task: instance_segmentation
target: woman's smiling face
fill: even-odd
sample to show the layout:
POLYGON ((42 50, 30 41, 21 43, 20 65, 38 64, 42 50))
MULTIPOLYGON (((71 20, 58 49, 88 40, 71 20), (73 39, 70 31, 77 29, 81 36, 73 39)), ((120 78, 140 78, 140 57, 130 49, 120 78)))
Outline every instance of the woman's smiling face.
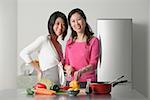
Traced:
POLYGON ((65 25, 64 20, 60 17, 58 17, 55 21, 53 28, 54 31, 57 36, 60 36, 65 30, 65 25))
POLYGON ((78 13, 74 13, 71 17, 70 20, 71 28, 72 26, 73 30, 77 32, 78 33, 84 33, 86 24, 85 21, 82 16, 78 13))

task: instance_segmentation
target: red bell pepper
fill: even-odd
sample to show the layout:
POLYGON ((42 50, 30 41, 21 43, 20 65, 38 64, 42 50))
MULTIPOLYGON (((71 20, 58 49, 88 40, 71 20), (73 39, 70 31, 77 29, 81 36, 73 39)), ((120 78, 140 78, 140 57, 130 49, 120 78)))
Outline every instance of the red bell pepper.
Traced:
POLYGON ((47 88, 45 84, 41 83, 38 83, 34 85, 33 88, 35 89, 39 88, 43 88, 46 89, 47 88))

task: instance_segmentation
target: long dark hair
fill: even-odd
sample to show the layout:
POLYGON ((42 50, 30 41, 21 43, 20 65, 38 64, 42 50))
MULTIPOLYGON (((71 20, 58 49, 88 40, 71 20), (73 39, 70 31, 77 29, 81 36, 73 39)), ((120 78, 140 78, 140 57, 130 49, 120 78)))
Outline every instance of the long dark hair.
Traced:
POLYGON ((77 8, 73 9, 68 15, 68 22, 71 28, 71 36, 72 40, 71 45, 73 43, 77 36, 77 34, 73 29, 71 26, 70 19, 72 15, 76 13, 80 14, 81 18, 82 16, 83 18, 84 19, 86 24, 85 28, 85 32, 84 33, 87 37, 86 43, 88 44, 90 40, 93 36, 94 33, 93 33, 91 28, 87 22, 86 20, 87 20, 85 15, 83 11, 81 9, 77 8))
POLYGON ((59 17, 63 19, 64 21, 65 26, 65 30, 62 34, 62 40, 64 40, 67 34, 68 26, 67 19, 64 13, 57 11, 52 14, 51 15, 48 21, 48 29, 50 36, 51 34, 55 34, 55 33, 53 29, 53 27, 57 18, 59 17))

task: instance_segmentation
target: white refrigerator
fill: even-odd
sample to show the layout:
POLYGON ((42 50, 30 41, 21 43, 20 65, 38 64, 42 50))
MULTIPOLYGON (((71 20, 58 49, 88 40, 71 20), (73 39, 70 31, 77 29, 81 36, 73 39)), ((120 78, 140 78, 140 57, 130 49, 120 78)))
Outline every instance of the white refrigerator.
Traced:
POLYGON ((125 76, 124 79, 127 79, 130 83, 132 80, 132 19, 98 19, 97 22, 97 35, 101 40, 101 60, 101 64, 98 64, 98 81, 111 81, 123 75, 125 76))

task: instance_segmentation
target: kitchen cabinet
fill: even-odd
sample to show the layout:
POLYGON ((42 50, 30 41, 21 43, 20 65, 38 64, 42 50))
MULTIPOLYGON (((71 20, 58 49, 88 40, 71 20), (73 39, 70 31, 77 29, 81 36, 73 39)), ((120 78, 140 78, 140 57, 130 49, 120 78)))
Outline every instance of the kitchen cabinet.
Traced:
POLYGON ((101 66, 99 63, 98 70, 98 81, 111 81, 115 79, 120 76, 125 75, 126 79, 130 82, 132 81, 132 19, 98 19, 97 22, 97 35, 101 40, 101 54, 102 52, 101 61, 101 66))

